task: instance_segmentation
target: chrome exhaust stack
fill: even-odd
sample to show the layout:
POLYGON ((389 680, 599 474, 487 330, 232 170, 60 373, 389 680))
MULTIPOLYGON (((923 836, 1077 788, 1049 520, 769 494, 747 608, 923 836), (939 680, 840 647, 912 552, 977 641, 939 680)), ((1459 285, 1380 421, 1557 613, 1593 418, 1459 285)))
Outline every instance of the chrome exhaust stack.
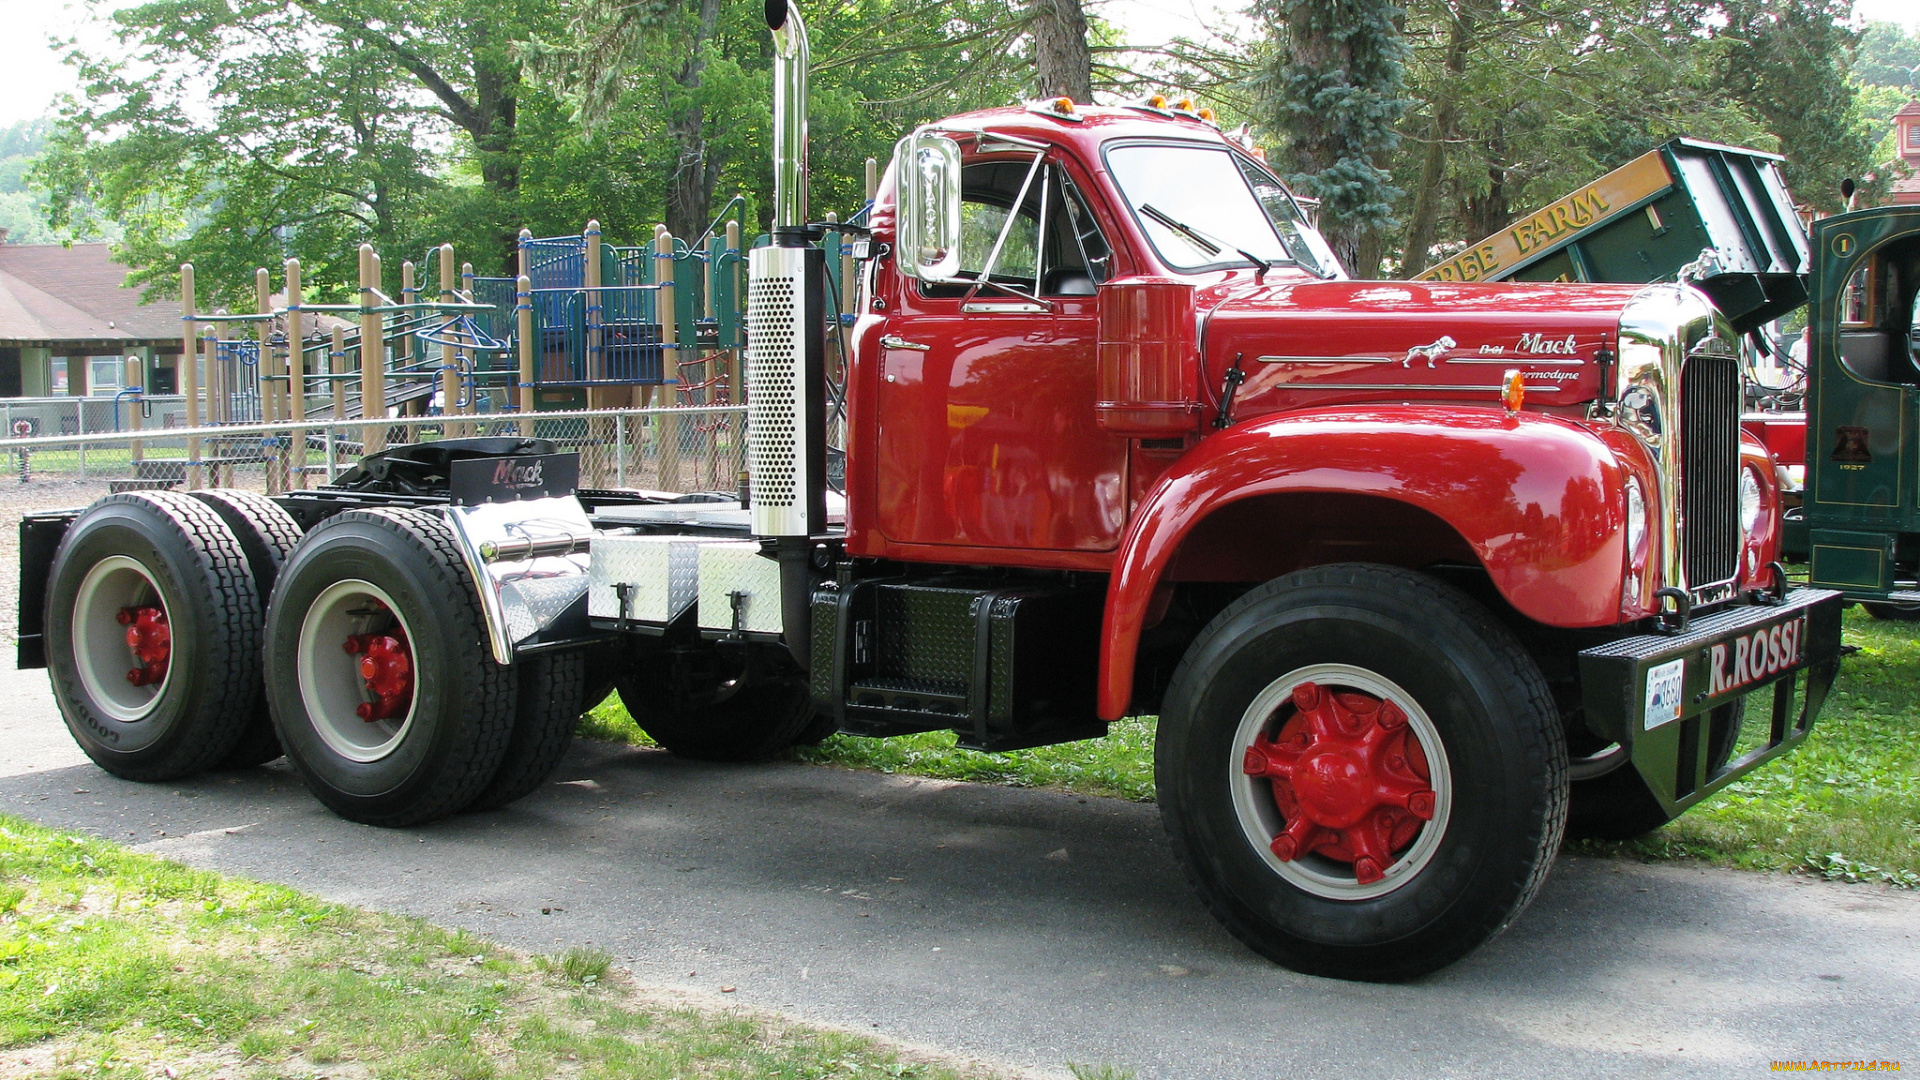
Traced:
POLYGON ((775 183, 771 245, 749 252, 746 355, 747 433, 751 530, 756 537, 772 540, 781 567, 782 633, 791 654, 804 670, 810 663, 810 622, 813 576, 809 565, 813 538, 826 534, 825 253, 812 243, 807 220, 807 74, 809 53, 806 29, 793 0, 766 0, 765 11, 774 46, 773 160, 775 183))
POLYGON ((773 40, 773 149, 774 195, 772 234, 776 246, 803 246, 806 240, 793 234, 807 223, 808 203, 808 140, 807 85, 810 56, 807 32, 794 0, 765 0, 765 15, 773 40))

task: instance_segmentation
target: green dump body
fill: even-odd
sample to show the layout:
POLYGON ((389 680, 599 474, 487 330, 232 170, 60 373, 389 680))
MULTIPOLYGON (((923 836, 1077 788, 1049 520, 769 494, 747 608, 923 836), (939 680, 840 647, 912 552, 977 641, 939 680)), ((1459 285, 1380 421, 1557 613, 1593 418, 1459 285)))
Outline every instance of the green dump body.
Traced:
POLYGON ((1490 281, 1511 280, 1644 283, 1674 279, 1683 267, 1712 252, 1697 283, 1742 334, 1798 307, 1807 300, 1808 241, 1779 171, 1780 157, 1754 150, 1676 138, 1484 239, 1419 275, 1420 280, 1490 281))

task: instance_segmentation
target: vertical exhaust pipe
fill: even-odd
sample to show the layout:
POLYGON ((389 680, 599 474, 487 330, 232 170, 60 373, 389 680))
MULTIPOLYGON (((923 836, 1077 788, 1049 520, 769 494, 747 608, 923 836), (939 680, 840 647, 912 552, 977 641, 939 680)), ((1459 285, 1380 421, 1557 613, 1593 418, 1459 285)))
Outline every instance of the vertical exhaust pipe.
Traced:
POLYGON ((794 232, 808 222, 808 141, 807 84, 810 59, 807 31, 793 0, 765 0, 765 17, 773 39, 773 153, 774 195, 772 235, 778 246, 805 246, 805 237, 794 232))
POLYGON ((807 81, 809 53, 806 29, 793 0, 765 0, 765 14, 774 45, 773 160, 775 183, 771 245, 750 251, 747 317, 747 440, 751 527, 755 536, 772 539, 781 564, 783 637, 801 668, 810 667, 813 575, 809 565, 813 537, 826 533, 825 498, 825 254, 810 242, 807 227, 807 81))

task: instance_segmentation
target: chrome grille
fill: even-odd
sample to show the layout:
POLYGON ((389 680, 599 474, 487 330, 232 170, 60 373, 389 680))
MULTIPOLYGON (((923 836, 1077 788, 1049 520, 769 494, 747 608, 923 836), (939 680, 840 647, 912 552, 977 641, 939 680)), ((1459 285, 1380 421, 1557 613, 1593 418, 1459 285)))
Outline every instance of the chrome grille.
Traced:
POLYGON ((1680 402, 1681 420, 1681 544, 1688 587, 1695 591, 1732 580, 1737 572, 1742 540, 1739 521, 1739 459, 1742 392, 1738 362, 1734 357, 1698 353, 1688 359, 1682 374, 1680 402))

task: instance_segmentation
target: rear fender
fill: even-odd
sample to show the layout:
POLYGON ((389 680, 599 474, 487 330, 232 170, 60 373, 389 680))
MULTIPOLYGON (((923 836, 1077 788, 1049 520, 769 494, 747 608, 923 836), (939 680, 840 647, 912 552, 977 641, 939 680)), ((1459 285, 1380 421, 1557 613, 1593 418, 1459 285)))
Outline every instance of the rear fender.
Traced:
POLYGON ((1104 614, 1099 713, 1109 721, 1125 715, 1130 703, 1137 649, 1158 588, 1196 526, 1219 510, 1243 499, 1287 493, 1333 493, 1370 496, 1401 502, 1439 519, 1459 535, 1509 603, 1527 618, 1559 627, 1605 626, 1620 623, 1624 544, 1624 465, 1606 440, 1568 419, 1535 413, 1513 415, 1478 406, 1351 407, 1244 422, 1204 440, 1155 483, 1136 509, 1116 556, 1104 614))

